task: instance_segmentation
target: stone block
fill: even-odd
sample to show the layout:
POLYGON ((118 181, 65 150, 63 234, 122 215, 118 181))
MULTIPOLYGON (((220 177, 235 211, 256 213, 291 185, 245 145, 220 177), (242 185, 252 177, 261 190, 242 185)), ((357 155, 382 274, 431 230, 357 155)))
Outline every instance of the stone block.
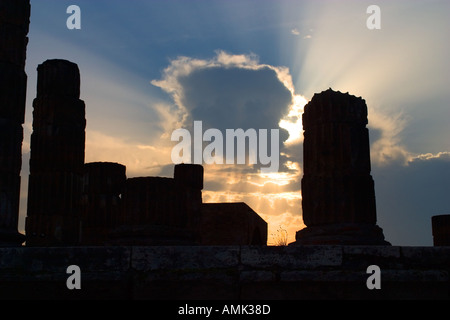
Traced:
POLYGON ((160 246, 156 247, 149 246, 143 247, 133 247, 131 266, 134 270, 141 272, 168 270, 186 270, 223 269, 237 267, 239 263, 239 247, 235 246, 168 246, 164 247, 160 246))
POLYGON ((3 281, 61 281, 64 286, 68 277, 67 268, 71 265, 77 265, 80 267, 82 280, 113 280, 124 276, 128 270, 131 256, 131 249, 127 247, 47 247, 21 247, 19 248, 0 248, 0 272, 3 281))
POLYGON ((420 269, 428 269, 433 268, 450 270, 450 247, 444 246, 442 247, 401 247, 402 263, 410 267, 420 269))
POLYGON ((400 267, 401 263, 400 259, 401 257, 401 249, 397 246, 343 246, 343 251, 344 257, 342 266, 348 269, 359 269, 366 270, 369 265, 378 265, 382 269, 396 267, 400 267))
POLYGON ((47 60, 43 63, 39 65, 37 69, 38 73, 37 92, 37 97, 60 96, 77 99, 80 95, 80 75, 78 67, 76 64, 66 60, 58 59, 54 59, 50 60, 47 60))
POLYGON ((302 269, 309 269, 324 268, 340 266, 342 263, 342 248, 339 246, 300 246, 278 247, 248 246, 243 246, 241 250, 241 262, 244 266, 248 266, 254 268, 284 268, 289 270, 302 269))

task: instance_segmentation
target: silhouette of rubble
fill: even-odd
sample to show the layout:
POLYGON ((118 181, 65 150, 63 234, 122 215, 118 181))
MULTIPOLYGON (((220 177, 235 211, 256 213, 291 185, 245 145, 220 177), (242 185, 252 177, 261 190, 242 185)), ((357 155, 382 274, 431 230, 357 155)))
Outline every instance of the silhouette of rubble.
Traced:
POLYGON ((0 246, 18 246, 24 242, 25 237, 17 231, 20 196, 20 175, 22 160, 23 127, 25 111, 27 76, 25 72, 26 49, 28 41, 27 35, 29 30, 30 6, 29 0, 1 0, 0 5, 0 246))
POLYGON ((305 106, 303 117, 304 139, 304 175, 301 182, 302 196, 303 220, 307 227, 297 232, 296 237, 296 244, 336 244, 387 245, 381 228, 376 225, 376 209, 374 183, 371 174, 369 136, 367 126, 367 107, 363 99, 329 89, 313 96, 312 100, 305 106))

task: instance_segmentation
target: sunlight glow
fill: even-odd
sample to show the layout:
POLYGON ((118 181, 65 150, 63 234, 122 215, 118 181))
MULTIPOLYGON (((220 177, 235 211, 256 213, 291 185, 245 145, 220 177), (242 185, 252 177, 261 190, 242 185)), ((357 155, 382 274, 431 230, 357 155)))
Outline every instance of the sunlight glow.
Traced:
POLYGON ((260 173, 259 177, 260 176, 263 180, 264 181, 262 183, 258 183, 249 181, 248 182, 254 185, 260 186, 264 186, 269 183, 272 183, 281 186, 289 184, 291 182, 295 175, 285 172, 272 172, 270 173, 260 173))
POLYGON ((306 98, 300 95, 295 95, 294 93, 293 100, 293 104, 289 107, 289 112, 286 117, 280 120, 279 126, 287 130, 289 134, 289 138, 285 142, 286 145, 295 144, 301 142, 303 138, 302 118, 303 110, 304 112, 304 107, 307 103, 306 98))

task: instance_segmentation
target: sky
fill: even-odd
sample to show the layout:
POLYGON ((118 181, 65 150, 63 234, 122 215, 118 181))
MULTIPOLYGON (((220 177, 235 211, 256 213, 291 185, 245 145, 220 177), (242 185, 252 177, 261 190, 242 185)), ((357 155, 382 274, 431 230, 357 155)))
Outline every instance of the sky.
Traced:
POLYGON ((378 224, 391 244, 405 246, 432 246, 431 216, 450 213, 450 92, 449 35, 450 27, 450 2, 446 0, 371 1, 279 0, 133 0, 31 0, 31 14, 26 66, 28 78, 26 114, 24 129, 22 183, 19 231, 24 232, 32 123, 32 102, 36 95, 37 66, 48 59, 65 59, 78 64, 81 76, 81 99, 85 101, 87 118, 85 162, 108 161, 127 165, 127 177, 148 176, 173 176, 172 150, 178 142, 170 140, 174 130, 182 128, 192 130, 193 121, 202 121, 203 129, 215 128, 223 132, 227 129, 279 129, 279 168, 277 172, 263 173, 256 164, 205 164, 203 202, 245 202, 268 223, 268 244, 274 244, 286 231, 289 243, 295 240, 295 232, 303 228, 301 194, 303 132, 301 118, 304 106, 314 95, 330 88, 364 98, 367 103, 372 172, 375 185, 378 224), (65 11, 71 4, 80 7, 80 29, 68 29, 66 23, 71 14, 65 11), (380 8, 380 29, 368 29, 367 22, 374 12, 367 13, 367 8, 374 4, 380 8))

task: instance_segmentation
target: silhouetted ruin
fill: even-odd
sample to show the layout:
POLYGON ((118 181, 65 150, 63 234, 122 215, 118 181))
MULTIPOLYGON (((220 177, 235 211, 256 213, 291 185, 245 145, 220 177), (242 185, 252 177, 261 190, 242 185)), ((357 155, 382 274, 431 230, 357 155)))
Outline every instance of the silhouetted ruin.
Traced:
POLYGON ((37 95, 33 102, 33 131, 31 138, 30 175, 29 177, 28 202, 26 224, 27 245, 75 245, 79 243, 81 208, 82 180, 84 169, 85 135, 86 122, 84 101, 80 100, 80 76, 78 66, 70 61, 56 59, 46 61, 38 66, 37 95))
MULTIPOLYGON (((0 299, 75 299, 151 299, 202 300, 219 299, 232 300, 352 299, 449 299, 450 264, 450 214, 432 217, 434 247, 389 246, 376 222, 374 183, 371 176, 367 110, 364 99, 331 90, 316 94, 306 106, 303 116, 304 140, 304 175, 302 181, 303 217, 307 227, 297 232, 293 246, 267 246, 267 223, 245 203, 202 203, 204 167, 194 164, 177 164, 172 177, 127 177, 125 165, 112 162, 85 162, 85 104, 80 98, 80 74, 77 64, 64 60, 48 60, 38 66, 37 95, 33 102, 33 114, 26 237, 17 231, 19 210, 21 155, 27 79, 24 69, 30 11, 30 0, 0 0, 0 299), (71 287, 71 280, 82 282, 82 289, 71 287), (380 272, 369 274, 372 267, 378 267, 380 272), (78 273, 69 274, 72 267, 78 267, 78 273), (382 291, 373 285, 382 282, 382 291)), ((269 303, 258 305, 230 304, 232 310, 257 314, 257 307, 271 307, 269 303)))
MULTIPOLYGON (((214 234, 206 238, 200 235, 206 231, 201 229, 202 223, 202 209, 203 169, 202 165, 186 164, 179 164, 174 167, 174 178, 156 177, 136 177, 127 179, 125 166, 117 163, 99 162, 84 164, 85 146, 85 104, 80 98, 80 74, 77 64, 64 60, 55 59, 46 61, 38 67, 37 97, 33 102, 33 132, 31 138, 31 149, 28 203, 28 214, 26 220, 27 246, 117 245, 194 245, 215 243, 214 234)), ((224 231, 235 235, 230 238, 248 239, 243 244, 252 244, 255 238, 248 238, 246 229, 232 228, 224 231)), ((258 237, 258 244, 267 244, 267 223, 263 222, 258 237)), ((240 207, 240 218, 247 222, 247 215, 256 214, 251 210, 240 207)), ((208 215, 208 221, 224 214, 219 210, 215 210, 214 216, 208 215)), ((212 223, 207 223, 205 227, 210 228, 212 223)))
POLYGON ((160 177, 144 177, 126 178, 125 166, 115 163, 98 162, 85 164, 82 229, 81 244, 86 245, 227 245, 253 244, 265 245, 267 241, 267 223, 244 203, 202 203, 203 175, 203 166, 193 164, 179 164, 174 166, 174 178, 160 177))
MULTIPOLYGON (((31 246, 52 246, 128 244, 132 245, 227 244, 267 244, 267 223, 244 203, 226 203, 214 204, 202 203, 203 169, 202 165, 182 164, 174 166, 174 178, 152 177, 126 178, 126 167, 122 164, 106 162, 84 163, 85 149, 85 104, 80 98, 80 74, 77 64, 66 60, 52 59, 38 66, 37 94, 33 102, 33 132, 31 136, 31 149, 26 230, 26 245, 31 246)), ((307 227, 297 232, 295 244, 340 244, 387 245, 381 228, 377 227, 374 184, 371 174, 367 111, 367 107, 363 99, 329 89, 314 96, 306 106, 303 116, 304 140, 304 175, 302 181, 303 218, 307 227)), ((27 80, 25 65, 30 13, 30 0, 2 0, 0 7, 0 245, 7 246, 21 245, 25 238, 17 230, 19 212, 21 156, 27 80)), ((447 216, 437 216, 433 218, 434 245, 448 244, 447 216)))
POLYGON ((23 127, 25 111, 27 79, 25 71, 26 50, 28 42, 27 34, 29 30, 30 6, 29 0, 1 0, 0 5, 0 246, 14 246, 21 245, 26 238, 17 231, 19 213, 20 191, 20 174, 22 163, 22 153, 23 127))
POLYGON ((376 225, 376 212, 374 184, 371 174, 369 136, 367 127, 367 107, 363 99, 329 89, 313 96, 312 100, 306 105, 302 116, 304 133, 304 174, 301 187, 302 193, 303 220, 307 227, 297 232, 296 237, 296 244, 346 244, 379 245, 389 244, 384 240, 383 230, 376 225))

